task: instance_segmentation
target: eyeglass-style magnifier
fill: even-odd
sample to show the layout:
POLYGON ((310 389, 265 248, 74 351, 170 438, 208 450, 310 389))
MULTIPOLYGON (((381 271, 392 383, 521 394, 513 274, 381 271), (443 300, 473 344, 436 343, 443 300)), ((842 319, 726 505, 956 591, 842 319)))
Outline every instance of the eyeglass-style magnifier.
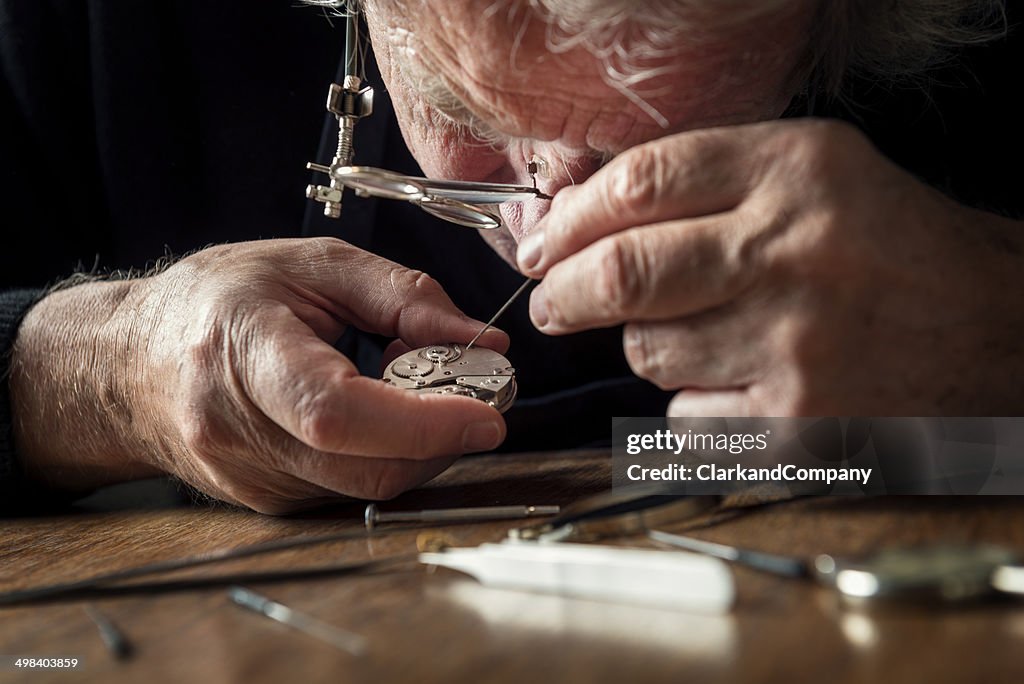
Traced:
POLYGON ((535 181, 533 187, 526 186, 453 180, 438 180, 404 175, 378 168, 352 165, 354 128, 360 119, 373 112, 373 88, 363 85, 361 58, 362 47, 356 9, 346 6, 345 78, 342 85, 332 84, 328 93, 327 110, 337 117, 339 125, 338 147, 330 166, 310 162, 306 168, 330 176, 330 185, 309 185, 306 190, 307 198, 324 204, 324 214, 331 218, 340 218, 344 188, 351 188, 358 197, 373 197, 409 201, 436 217, 463 226, 485 230, 499 228, 503 223, 492 205, 535 198, 552 199, 536 188, 537 163, 531 161, 526 168, 535 181))
MULTIPOLYGON (((427 212, 444 220, 467 227, 486 230, 499 228, 502 224, 501 216, 489 207, 506 202, 532 199, 551 199, 550 196, 531 186, 451 180, 439 180, 399 174, 388 170, 365 166, 327 166, 310 163, 307 168, 330 176, 335 190, 340 192, 343 187, 352 189, 357 196, 409 201, 427 212)), ((318 188, 311 185, 307 193, 312 200, 318 188)), ((532 176, 537 172, 532 163, 527 167, 532 176)))

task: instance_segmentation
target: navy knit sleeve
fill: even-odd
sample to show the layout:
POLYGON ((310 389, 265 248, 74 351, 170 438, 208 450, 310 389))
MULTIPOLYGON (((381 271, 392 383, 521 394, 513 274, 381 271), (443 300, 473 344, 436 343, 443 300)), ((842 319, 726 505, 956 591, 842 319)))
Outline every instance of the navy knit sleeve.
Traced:
POLYGON ((13 434, 12 408, 10 403, 9 382, 11 353, 18 328, 26 312, 45 293, 40 290, 13 290, 0 293, 0 513, 22 508, 26 503, 29 488, 22 478, 16 455, 13 434))

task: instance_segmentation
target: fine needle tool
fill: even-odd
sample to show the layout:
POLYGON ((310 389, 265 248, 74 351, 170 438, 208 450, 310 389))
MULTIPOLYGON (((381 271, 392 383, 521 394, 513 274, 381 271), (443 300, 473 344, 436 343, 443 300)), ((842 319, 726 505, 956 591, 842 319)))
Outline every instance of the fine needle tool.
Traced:
POLYGON ((809 576, 810 570, 807 563, 801 559, 739 548, 669 533, 658 530, 651 530, 647 533, 650 538, 663 544, 685 549, 693 552, 711 556, 775 575, 798 578, 809 576))
POLYGON ((534 279, 527 279, 512 295, 505 303, 492 317, 468 344, 465 349, 471 349, 478 340, 486 331, 492 327, 497 320, 512 304, 534 281, 534 279))
POLYGON ((366 649, 366 638, 326 623, 292 609, 255 592, 240 586, 233 586, 228 591, 229 597, 235 604, 293 628, 326 642, 338 649, 357 656, 363 654, 366 649))
POLYGON ((561 511, 558 505, 519 505, 476 507, 411 511, 381 512, 376 505, 371 503, 365 508, 364 519, 366 530, 373 530, 378 523, 395 522, 471 522, 557 515, 561 511))

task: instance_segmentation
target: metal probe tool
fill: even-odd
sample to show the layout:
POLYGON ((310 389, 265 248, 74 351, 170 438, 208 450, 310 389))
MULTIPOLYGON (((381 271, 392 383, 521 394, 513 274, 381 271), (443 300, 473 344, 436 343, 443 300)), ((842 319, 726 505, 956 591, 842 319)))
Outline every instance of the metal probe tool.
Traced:
POLYGON ((228 590, 229 597, 235 604, 291 627, 324 641, 339 649, 358 656, 366 651, 366 641, 364 637, 320 621, 243 587, 235 586, 228 590))
POLYGON ((486 331, 492 327, 496 321, 528 287, 535 280, 531 279, 527 279, 512 295, 505 303, 492 317, 486 324, 468 344, 465 349, 470 349, 486 331))
POLYGON ((647 536, 658 542, 743 565, 756 570, 787 577, 807 577, 810 573, 809 564, 801 559, 739 548, 669 533, 658 530, 650 530, 647 536))
POLYGON ((369 504, 365 510, 364 518, 366 529, 371 531, 378 523, 387 522, 445 522, 497 520, 557 515, 561 509, 558 505, 535 506, 516 505, 443 509, 396 512, 381 512, 375 504, 369 504))

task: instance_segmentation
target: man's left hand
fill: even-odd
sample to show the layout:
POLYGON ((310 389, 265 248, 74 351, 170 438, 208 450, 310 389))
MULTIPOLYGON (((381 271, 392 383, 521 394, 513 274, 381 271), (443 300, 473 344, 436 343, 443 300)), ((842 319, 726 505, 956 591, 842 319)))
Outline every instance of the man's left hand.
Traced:
POLYGON ((1024 404, 1024 236, 1018 223, 956 204, 887 161, 857 130, 835 121, 795 120, 686 132, 628 149, 581 185, 560 191, 539 227, 519 246, 518 260, 524 274, 544 278, 531 297, 531 317, 540 331, 555 335, 624 323, 624 354, 636 374, 666 389, 680 390, 670 405, 669 415, 957 415, 1018 413, 1024 404))

